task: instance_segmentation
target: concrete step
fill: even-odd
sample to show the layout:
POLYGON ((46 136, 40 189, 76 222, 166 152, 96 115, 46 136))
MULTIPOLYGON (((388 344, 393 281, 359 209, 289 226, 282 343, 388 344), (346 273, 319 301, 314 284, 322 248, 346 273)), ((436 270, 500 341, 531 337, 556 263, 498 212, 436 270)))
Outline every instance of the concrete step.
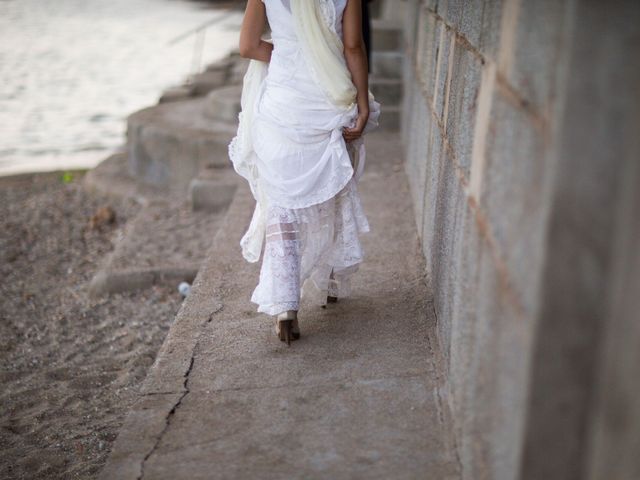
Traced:
POLYGON ((381 105, 381 113, 379 121, 379 129, 392 132, 400 130, 401 112, 401 106, 391 105, 381 105))
POLYGON ((227 208, 232 200, 240 181, 244 181, 233 169, 225 168, 214 168, 210 167, 201 171, 198 176, 191 181, 189 187, 189 197, 191 204, 191 208, 195 211, 205 211, 213 213, 217 213, 227 208))
POLYGON ((190 97, 207 95, 212 90, 223 86, 230 83, 230 78, 236 76, 234 72, 235 65, 238 61, 243 64, 243 59, 233 52, 227 56, 206 66, 204 71, 195 75, 185 84, 169 88, 163 92, 158 103, 183 100, 190 97))
POLYGON ((127 156, 126 152, 119 152, 111 155, 101 162, 95 167, 87 172, 83 178, 83 186, 87 191, 97 193, 111 197, 132 199, 142 205, 144 205, 155 199, 160 199, 167 196, 166 188, 143 183, 129 172, 127 156))
POLYGON ((183 101, 164 103, 141 110, 129 116, 127 126, 127 144, 129 173, 145 182, 186 192, 190 181, 197 176, 200 171, 208 165, 223 167, 231 167, 228 157, 228 145, 237 130, 237 122, 215 121, 205 116, 206 98, 196 98, 183 101))
POLYGON ((193 76, 191 80, 187 85, 192 91, 192 95, 197 96, 202 96, 207 95, 210 91, 223 86, 228 83, 229 77, 228 69, 224 69, 211 70, 207 70, 193 76))
POLYGON ((402 100, 403 88, 402 80, 398 79, 379 78, 371 77, 369 81, 369 87, 377 101, 381 103, 382 106, 399 106, 402 100))
POLYGON ((184 197, 178 201, 171 199, 150 201, 140 211, 137 216, 126 225, 124 233, 91 281, 89 287, 89 295, 94 298, 111 294, 142 289, 159 284, 177 287, 180 282, 185 281, 191 283, 195 277, 224 216, 224 212, 230 201, 215 214, 205 211, 194 212, 184 197))
POLYGON ((385 20, 375 19, 371 21, 371 35, 372 49, 375 51, 385 52, 390 51, 402 52, 404 47, 403 44, 403 32, 402 25, 396 22, 390 22, 385 20))
POLYGON ((404 56, 401 52, 391 51, 374 51, 371 54, 371 74, 380 78, 391 78, 400 79, 402 75, 403 61, 404 56))
POLYGON ((241 109, 241 101, 242 85, 240 84, 226 86, 213 90, 207 95, 204 113, 206 117, 215 120, 230 122, 236 122, 238 119, 238 114, 241 109))
POLYGON ((394 0, 390 0, 381 3, 377 18, 398 23, 403 23, 405 18, 406 4, 408 2, 394 0))
POLYGON ((205 67, 205 71, 217 71, 222 70, 229 71, 235 61, 239 58, 241 58, 237 52, 231 52, 230 54, 223 58, 209 64, 205 67))
POLYGON ((171 87, 165 90, 161 95, 157 103, 165 103, 174 101, 178 101, 187 99, 192 96, 193 96, 194 90, 191 86, 187 85, 183 85, 181 86, 171 87))
POLYGON ((250 59, 243 58, 238 55, 233 57, 234 60, 229 73, 228 82, 230 84, 235 84, 242 83, 243 79, 248 67, 250 59))

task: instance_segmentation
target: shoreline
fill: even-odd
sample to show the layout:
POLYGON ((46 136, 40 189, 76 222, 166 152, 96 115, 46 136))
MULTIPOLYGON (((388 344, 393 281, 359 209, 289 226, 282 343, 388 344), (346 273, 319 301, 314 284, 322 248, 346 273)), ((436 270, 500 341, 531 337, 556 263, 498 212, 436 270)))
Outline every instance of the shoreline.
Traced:
POLYGON ((172 39, 209 20, 225 15, 231 5, 226 2, 183 1, 161 4, 156 8, 147 0, 128 3, 121 0, 113 4, 100 6, 95 0, 83 7, 81 22, 65 23, 65 14, 78 0, 65 0, 61 5, 48 7, 46 16, 42 13, 37 14, 19 4, 6 4, 7 14, 16 19, 8 33, 14 44, 5 44, 6 68, 2 69, 10 95, 3 102, 2 122, 7 122, 0 148, 0 177, 16 174, 95 167, 125 146, 127 118, 134 112, 157 103, 164 90, 183 83, 201 67, 225 57, 234 46, 238 19, 234 12, 218 25, 207 29, 200 61, 197 66, 194 61, 194 35, 174 44, 167 43, 172 39), (66 48, 72 38, 89 38, 85 47, 66 48), (104 34, 105 40, 94 44, 92 35, 104 34), (126 21, 116 24, 110 19, 125 15, 126 21), (34 47, 21 53, 21 45, 32 43, 34 47), (96 16, 101 8, 111 15, 96 16), (136 15, 143 15, 144 22, 135 22, 136 15), (39 49, 47 53, 39 56, 31 52, 39 49), (50 17, 60 21, 49 21, 50 17))
POLYGON ((0 187, 6 186, 5 184, 9 185, 15 182, 26 180, 30 177, 35 176, 62 176, 70 172, 73 176, 84 175, 92 168, 72 168, 70 169, 47 170, 43 171, 34 171, 13 173, 5 174, 7 175, 0 174, 0 187))

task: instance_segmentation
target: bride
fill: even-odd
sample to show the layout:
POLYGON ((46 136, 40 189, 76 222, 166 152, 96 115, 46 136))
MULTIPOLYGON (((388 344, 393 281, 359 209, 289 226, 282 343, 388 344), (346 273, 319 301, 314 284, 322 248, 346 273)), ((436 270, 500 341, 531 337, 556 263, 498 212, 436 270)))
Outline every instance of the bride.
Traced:
POLYGON ((369 225, 358 195, 357 184, 365 164, 364 134, 378 126, 380 106, 368 89, 368 66, 362 31, 361 0, 248 0, 240 34, 240 55, 252 59, 243 81, 242 104, 237 135, 229 145, 229 156, 235 170, 249 182, 256 206, 249 228, 240 242, 244 259, 256 263, 262 254, 261 276, 251 298, 258 311, 274 316, 276 335, 288 344, 300 337, 298 314, 302 297, 322 306, 350 295, 350 278, 365 257, 358 235, 369 231, 369 225), (261 38, 267 21, 271 30, 271 42, 261 38))

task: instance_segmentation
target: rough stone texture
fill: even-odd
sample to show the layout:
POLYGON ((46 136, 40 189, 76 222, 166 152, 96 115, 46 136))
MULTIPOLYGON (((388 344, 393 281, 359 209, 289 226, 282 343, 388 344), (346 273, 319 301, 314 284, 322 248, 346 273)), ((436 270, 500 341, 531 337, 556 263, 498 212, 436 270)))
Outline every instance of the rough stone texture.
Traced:
POLYGON ((640 6, 635 2, 484 0, 407 1, 406 5, 401 136, 405 145, 405 166, 437 317, 438 338, 445 363, 447 398, 454 420, 454 431, 464 479, 638 479, 640 460, 630 452, 639 450, 640 389, 628 365, 637 363, 637 302, 628 291, 638 278, 637 250, 639 241, 637 216, 640 113, 640 62, 629 53, 638 49, 640 6), (628 349, 616 349, 617 342, 628 349))
POLYGON ((381 114, 379 122, 379 130, 399 131, 401 119, 401 105, 403 97, 403 83, 401 79, 403 57, 402 49, 403 33, 397 13, 403 8, 396 8, 396 12, 392 14, 384 4, 385 10, 381 15, 372 21, 372 34, 371 75, 369 81, 369 89, 381 105, 381 114))
POLYGON ((228 207, 232 200, 238 185, 240 178, 233 169, 206 168, 195 178, 191 182, 189 188, 189 196, 191 204, 193 210, 203 210, 214 213, 223 210, 228 207))
POLYGON ((379 19, 373 19, 371 22, 371 38, 372 47, 377 51, 397 51, 402 48, 402 30, 399 24, 379 19))
POLYGON ((383 52, 373 51, 371 54, 371 74, 380 78, 400 78, 402 71, 402 63, 405 56, 399 51, 383 52))
POLYGON ((484 0, 484 4, 481 31, 480 29, 479 49, 486 58, 497 58, 500 43, 501 23, 505 0, 484 0))
POLYGON ((394 132, 398 131, 400 123, 400 119, 401 107, 399 106, 392 105, 390 106, 381 107, 384 114, 381 113, 379 120, 379 129, 394 132))
MULTIPOLYGON (((592 454, 589 459, 587 479, 594 480, 605 477, 617 479, 640 478, 640 466, 636 455, 640 448, 640 398, 637 394, 637 367, 640 363, 640 322, 628 320, 638 318, 636 293, 640 291, 640 251, 637 247, 640 236, 640 191, 637 187, 640 182, 640 162, 630 162, 621 173, 620 214, 614 232, 616 254, 611 275, 612 281, 611 300, 607 307, 609 314, 603 329, 607 332, 600 355, 601 361, 598 367, 596 380, 599 386, 594 403, 594 418, 589 440, 592 454)), ((638 139, 636 135, 634 150, 638 150, 638 139)))
POLYGON ((164 103, 176 101, 184 100, 192 96, 194 92, 193 88, 190 86, 179 86, 175 87, 171 87, 164 91, 159 98, 158 103, 164 103))
POLYGON ((213 121, 204 115, 206 104, 206 98, 198 98, 190 100, 167 103, 143 109, 129 116, 127 130, 127 142, 129 169, 130 173, 140 180, 151 184, 165 186, 186 192, 190 181, 207 165, 230 166, 228 158, 228 144, 235 134, 237 127, 236 122, 213 121))
POLYGON ((482 65, 479 58, 463 45, 457 44, 455 48, 449 89, 447 114, 445 127, 447 136, 457 164, 464 172, 466 180, 469 182, 473 139, 469 132, 474 132, 482 65))
POLYGON ((547 207, 545 189, 553 166, 550 161, 548 151, 544 145, 544 140, 532 125, 526 113, 509 104, 502 96, 495 95, 486 143, 486 157, 482 187, 479 200, 480 206, 485 213, 487 223, 491 226, 492 238, 510 277, 510 286, 528 317, 534 319, 538 296, 537 284, 543 259, 543 245, 540 235, 544 230, 547 207))
POLYGON ((229 85, 212 90, 206 97, 206 105, 204 113, 209 119, 231 122, 236 122, 241 108, 240 100, 241 100, 242 85, 229 85))
POLYGON ((510 69, 504 73, 525 101, 531 104, 533 108, 542 113, 546 113, 552 108, 556 93, 557 69, 566 58, 566 53, 568 49, 565 24, 572 20, 567 14, 570 2, 560 2, 556 0, 545 0, 532 2, 521 1, 515 27, 516 31, 515 45, 501 48, 511 48, 513 57, 510 61, 510 69))
POLYGON ((97 166, 87 172, 83 178, 83 187, 89 191, 118 198, 127 198, 132 199, 142 205, 148 204, 149 199, 160 198, 168 192, 161 187, 140 182, 135 177, 131 175, 128 169, 128 161, 126 153, 115 153, 99 163, 97 166))
POLYGON ((621 262, 633 261, 638 249, 637 223, 638 173, 640 117, 639 89, 640 81, 640 62, 627 56, 627 49, 639 48, 640 3, 618 2, 605 5, 585 2, 576 7, 567 80, 564 90, 564 107, 558 122, 560 127, 552 204, 547 236, 548 250, 541 281, 543 302, 536 332, 530 397, 528 405, 528 429, 523 456, 524 478, 598 478, 598 472, 606 471, 605 478, 636 478, 640 468, 637 433, 630 435, 628 429, 638 425, 639 383, 627 377, 621 360, 632 353, 623 350, 637 343, 638 298, 633 289, 633 278, 638 276, 637 263, 621 267, 621 262), (616 413, 616 430, 610 430, 607 439, 591 446, 589 432, 598 426, 594 398, 610 409, 615 401, 623 405, 616 413), (617 364, 621 375, 610 392, 606 377, 597 378, 601 369, 617 364), (635 313, 621 320, 621 309, 631 310, 631 295, 635 295, 635 313), (612 335, 622 342, 614 351, 607 338, 612 335), (559 395, 542 395, 552 390, 559 395), (562 448, 562 456, 552 454, 562 448))
POLYGON ((398 135, 378 131, 367 138, 367 168, 358 186, 372 230, 362 237, 366 258, 352 282, 353 294, 324 309, 304 303, 300 311, 301 338, 288 347, 273 335, 273 318, 257 313, 249 298, 258 278, 259 263, 249 264, 241 258, 239 241, 249 222, 254 204, 247 185, 240 186, 190 293, 182 307, 141 390, 140 400, 128 416, 100 479, 241 478, 408 478, 458 479, 459 471, 452 444, 450 417, 442 384, 443 357, 437 348, 435 319, 424 275, 425 269, 414 221, 398 135))
POLYGON ((369 84, 369 88, 374 95, 377 101, 386 106, 391 105, 399 105, 402 99, 402 82, 398 79, 381 78, 371 77, 369 84))
POLYGON ((192 94, 196 96, 201 96, 206 95, 213 90, 224 86, 227 82, 228 74, 226 70, 222 69, 216 70, 206 70, 194 76, 189 85, 192 90, 192 94))
POLYGON ((89 294, 94 297, 119 292, 135 290, 157 284, 176 286, 182 281, 192 282, 196 275, 222 219, 223 209, 229 205, 230 199, 214 214, 207 211, 194 212, 183 197, 181 201, 164 199, 149 201, 128 225, 113 250, 100 267, 90 283, 89 294))

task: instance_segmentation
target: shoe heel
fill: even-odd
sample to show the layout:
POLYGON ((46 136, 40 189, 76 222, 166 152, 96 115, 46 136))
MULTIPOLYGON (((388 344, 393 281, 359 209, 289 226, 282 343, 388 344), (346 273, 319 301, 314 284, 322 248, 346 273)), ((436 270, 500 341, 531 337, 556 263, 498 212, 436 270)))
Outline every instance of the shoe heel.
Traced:
POLYGON ((289 319, 289 320, 279 320, 280 328, 280 341, 286 341, 289 346, 291 341, 292 335, 292 327, 293 321, 289 319))
POLYGON ((293 329, 293 323, 297 318, 297 311, 293 310, 289 310, 282 313, 277 316, 279 339, 282 341, 286 341, 289 346, 291 341, 300 337, 299 331, 295 332, 293 329))

